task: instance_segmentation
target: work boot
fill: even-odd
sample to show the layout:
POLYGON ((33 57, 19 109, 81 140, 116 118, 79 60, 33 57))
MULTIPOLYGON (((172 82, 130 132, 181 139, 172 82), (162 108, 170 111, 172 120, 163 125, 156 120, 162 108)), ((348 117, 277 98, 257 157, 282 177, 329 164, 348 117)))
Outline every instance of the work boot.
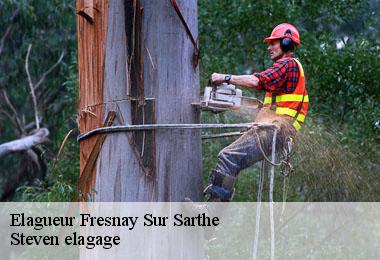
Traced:
POLYGON ((207 202, 227 202, 231 201, 234 193, 234 188, 233 190, 229 190, 222 187, 211 184, 210 185, 206 187, 203 193, 207 202))
POLYGON ((204 191, 204 195, 206 196, 206 201, 209 202, 228 202, 232 200, 234 193, 234 186, 236 179, 236 177, 229 175, 227 175, 217 170, 213 170, 210 175, 209 177, 209 181, 211 184, 206 187, 204 191))
MULTIPOLYGON (((209 185, 204 189, 203 193, 207 202, 228 202, 232 200, 234 193, 234 187, 233 189, 235 183, 236 177, 229 175, 227 175, 217 170, 213 170, 209 177, 209 185)), ((193 203, 185 206, 187 211, 192 213, 199 214, 204 212, 208 215, 212 215, 207 207, 207 204, 197 203, 193 203)), ((194 202, 190 198, 186 197, 181 202, 194 202)))

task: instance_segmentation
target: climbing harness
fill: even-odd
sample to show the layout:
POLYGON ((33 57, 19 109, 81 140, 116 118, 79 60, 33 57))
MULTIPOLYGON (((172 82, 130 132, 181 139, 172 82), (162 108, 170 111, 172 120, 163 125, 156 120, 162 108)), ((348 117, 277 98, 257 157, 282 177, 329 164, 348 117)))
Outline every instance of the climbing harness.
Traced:
MULTIPOLYGON (((294 171, 293 167, 290 161, 291 159, 292 145, 293 141, 291 137, 286 138, 285 143, 286 143, 282 151, 281 157, 283 158, 280 162, 276 163, 274 157, 270 160, 265 153, 264 149, 263 149, 260 137, 257 131, 258 127, 262 127, 259 125, 253 125, 252 128, 257 139, 259 148, 264 158, 270 165, 275 166, 280 166, 280 172, 283 176, 287 176, 294 171)), ((274 125, 273 124, 274 130, 275 134, 278 130, 278 127, 274 125)), ((273 138, 272 144, 276 142, 276 138, 273 138)))
MULTIPOLYGON (((266 155, 261 143, 261 140, 257 132, 258 125, 253 125, 253 129, 259 145, 259 148, 264 158, 263 162, 264 161, 268 162, 272 166, 271 171, 274 170, 274 166, 280 166, 280 173, 284 176, 283 187, 283 201, 286 201, 288 188, 289 184, 289 177, 294 171, 293 165, 290 163, 292 152, 293 140, 290 136, 285 139, 285 144, 282 150, 281 157, 283 158, 277 164, 275 161, 275 147, 276 139, 278 128, 279 127, 275 126, 274 131, 272 142, 272 161, 266 155)), ((260 174, 261 176, 263 170, 261 168, 260 174)), ((284 205, 283 210, 284 212, 284 205)), ((260 185, 259 188, 260 191, 260 185)))

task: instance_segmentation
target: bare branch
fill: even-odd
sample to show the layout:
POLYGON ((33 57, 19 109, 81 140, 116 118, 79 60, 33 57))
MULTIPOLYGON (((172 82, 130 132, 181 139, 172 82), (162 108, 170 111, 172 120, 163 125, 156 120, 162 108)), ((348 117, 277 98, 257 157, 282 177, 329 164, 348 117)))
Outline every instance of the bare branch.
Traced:
POLYGON ((17 114, 17 113, 14 107, 10 101, 6 91, 4 88, 3 91, 4 98, 7 104, 11 110, 16 116, 17 114))
POLYGON ((45 173, 48 166, 48 163, 44 155, 46 151, 45 149, 44 151, 43 145, 39 146, 34 146, 32 150, 38 154, 39 158, 39 166, 41 167, 40 171, 41 173, 45 173))
POLYGON ((74 130, 75 129, 71 129, 66 135, 64 138, 64 139, 61 145, 57 155, 56 156, 54 160, 54 164, 53 164, 51 172, 53 173, 56 165, 61 154, 65 145, 67 142, 69 137, 74 130))
POLYGON ((27 124, 24 125, 25 132, 26 130, 27 132, 34 128, 35 128, 35 122, 33 122, 35 121, 31 122, 27 124))
POLYGON ((13 13, 11 17, 10 16, 10 21, 11 23, 7 28, 5 32, 0 41, 0 56, 1 54, 2 53, 5 41, 9 34, 11 30, 12 24, 13 21, 18 14, 19 12, 19 8, 17 8, 13 13))
POLYGON ((32 97, 34 108, 35 117, 36 127, 38 130, 40 127, 40 125, 38 113, 37 99, 36 97, 34 88, 29 70, 29 66, 28 61, 29 63, 29 58, 32 46, 32 44, 29 44, 27 53, 25 61, 25 69, 27 74, 30 91, 30 93, 32 96, 32 97))
POLYGON ((13 21, 19 13, 20 9, 19 10, 19 6, 13 13, 11 17, 10 16, 10 21, 13 22, 13 21))
POLYGON ((52 71, 61 63, 64 56, 64 51, 63 51, 60 56, 60 57, 57 62, 46 71, 43 74, 37 83, 35 84, 34 89, 36 90, 43 82, 48 74, 52 71))
POLYGON ((9 118, 15 128, 17 129, 19 128, 17 123, 14 117, 8 113, 8 112, 4 110, 0 110, 0 114, 4 114, 5 116, 9 118))
POLYGON ((0 41, 0 56, 1 54, 2 53, 5 41, 5 40, 9 34, 11 30, 11 26, 13 25, 9 25, 6 30, 4 35, 2 37, 0 41))
POLYGON ((14 115, 15 119, 15 121, 17 124, 17 128, 19 129, 20 133, 24 133, 24 128, 23 130, 22 124, 19 118, 18 114, 16 110, 12 104, 9 98, 5 89, 3 89, 3 95, 6 102, 8 106, 14 115))
POLYGON ((49 134, 49 132, 47 128, 39 128, 34 134, 20 139, 5 143, 0 145, 0 157, 1 157, 12 152, 23 151, 31 149, 34 145, 40 144, 46 141, 49 134))
POLYGON ((37 166, 39 172, 40 171, 41 173, 41 166, 40 164, 38 155, 31 149, 29 149, 25 152, 27 152, 27 154, 34 164, 37 166))

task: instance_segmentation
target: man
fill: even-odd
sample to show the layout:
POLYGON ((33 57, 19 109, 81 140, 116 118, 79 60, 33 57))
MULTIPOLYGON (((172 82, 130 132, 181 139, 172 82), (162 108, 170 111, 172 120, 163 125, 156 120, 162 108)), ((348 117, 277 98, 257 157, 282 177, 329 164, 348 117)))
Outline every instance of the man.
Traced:
MULTIPOLYGON (((293 52, 295 45, 300 46, 300 39, 298 30, 294 25, 287 23, 283 23, 276 26, 269 37, 264 40, 270 44, 267 49, 274 64, 273 66, 262 72, 249 75, 232 75, 216 73, 212 74, 211 80, 214 85, 219 85, 224 82, 251 89, 262 90, 266 91, 264 105, 256 117, 255 123, 265 125, 271 124, 276 126, 278 130, 276 141, 276 150, 282 149, 288 140, 294 138, 296 133, 301 127, 305 119, 308 109, 308 96, 305 84, 305 79, 303 69, 301 64, 294 56, 293 52)), ((217 165, 210 175, 210 184, 205 191, 206 195, 209 195, 209 201, 231 201, 234 189, 234 184, 239 171, 248 167, 259 161, 263 160, 264 156, 263 151, 267 155, 271 153, 272 141, 275 129, 270 127, 256 127, 249 130, 237 140, 225 148, 219 153, 217 165)))

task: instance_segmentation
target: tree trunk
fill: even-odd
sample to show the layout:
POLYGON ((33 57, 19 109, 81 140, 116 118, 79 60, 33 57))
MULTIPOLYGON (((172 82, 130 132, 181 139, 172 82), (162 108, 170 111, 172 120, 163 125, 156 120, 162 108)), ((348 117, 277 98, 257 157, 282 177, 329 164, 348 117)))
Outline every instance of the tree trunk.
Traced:
MULTIPOLYGON (((199 123, 199 114, 190 104, 199 100, 199 68, 193 69, 193 54, 195 50, 190 39, 172 6, 170 1, 115 0, 115 1, 78 0, 78 44, 79 88, 79 128, 82 133, 101 126, 112 110, 117 114, 112 125, 132 124, 171 123, 199 123)), ((199 130, 156 130, 141 132, 108 134, 103 142, 99 135, 83 140, 80 145, 81 171, 82 177, 90 173, 94 178, 87 178, 83 191, 92 194, 95 201, 180 201, 186 196, 198 202, 202 196, 201 136, 199 130), (92 169, 85 163, 91 163, 94 156, 98 156, 96 166, 92 169)), ((139 237, 132 237, 120 251, 124 258, 134 258, 151 256, 156 259, 203 259, 202 242, 198 234, 190 232, 177 233, 162 231, 158 228, 139 234, 139 237)), ((193 35, 197 36, 197 1, 181 0, 178 4, 193 35)), ((103 257, 114 258, 108 254, 103 257)))
MULTIPOLYGON (((96 12, 90 12, 88 7, 90 0, 86 0, 86 7, 78 0, 77 4, 78 12, 79 78, 79 113, 80 131, 84 132, 101 126, 109 111, 116 111, 116 117, 112 125, 130 124, 171 123, 199 123, 199 113, 191 107, 191 103, 199 99, 199 75, 198 68, 194 69, 192 60, 195 49, 179 18, 169 1, 142 1, 136 0, 100 1, 96 12)), ((186 196, 200 201, 202 186, 201 153, 200 130, 157 130, 136 133, 118 133, 108 134, 102 146, 93 173, 94 177, 85 191, 90 192, 95 187, 94 200, 99 201, 180 201, 186 196)), ((178 1, 179 7, 193 35, 197 36, 197 1, 178 1)), ((81 172, 82 172, 98 135, 81 142, 81 172)))

